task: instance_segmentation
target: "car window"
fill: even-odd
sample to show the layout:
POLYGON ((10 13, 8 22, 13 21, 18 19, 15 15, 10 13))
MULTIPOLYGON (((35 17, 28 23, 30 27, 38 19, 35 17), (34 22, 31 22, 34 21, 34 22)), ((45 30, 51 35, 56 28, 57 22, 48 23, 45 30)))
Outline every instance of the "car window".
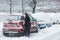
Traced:
POLYGON ((20 20, 24 20, 24 15, 23 17, 22 15, 20 20))
POLYGON ((12 20, 17 21, 18 16, 8 16, 8 20, 12 20))
POLYGON ((0 17, 0 21, 5 21, 14 20, 15 21, 20 20, 21 16, 19 15, 1 15, 0 17))
POLYGON ((37 22, 38 21, 31 16, 29 16, 31 21, 33 21, 37 22))
POLYGON ((24 20, 24 17, 20 15, 0 15, 0 22, 3 21, 7 21, 12 20, 16 21, 19 20, 24 20))
POLYGON ((34 21, 34 18, 31 16, 29 16, 31 21, 34 21))

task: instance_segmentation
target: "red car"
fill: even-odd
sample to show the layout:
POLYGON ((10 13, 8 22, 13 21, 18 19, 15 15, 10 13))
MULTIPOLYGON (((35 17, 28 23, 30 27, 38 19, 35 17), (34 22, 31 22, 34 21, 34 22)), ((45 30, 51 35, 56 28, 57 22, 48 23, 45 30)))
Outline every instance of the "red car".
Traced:
MULTIPOLYGON (((16 15, 11 15, 11 16, 9 16, 10 18, 9 18, 10 19, 8 22, 4 22, 4 24, 3 24, 3 35, 5 35, 5 36, 23 36, 24 35, 24 28, 25 26, 24 26, 25 22, 24 22, 24 16, 20 15, 16 17, 16 19, 13 19, 12 16, 16 16, 16 15), (11 18, 12 18, 12 19, 11 18), (16 20, 17 19, 17 20, 16 20)), ((38 25, 36 21, 34 18, 30 16, 30 19, 31 19, 31 28, 30 28, 30 32, 38 32, 38 25)))

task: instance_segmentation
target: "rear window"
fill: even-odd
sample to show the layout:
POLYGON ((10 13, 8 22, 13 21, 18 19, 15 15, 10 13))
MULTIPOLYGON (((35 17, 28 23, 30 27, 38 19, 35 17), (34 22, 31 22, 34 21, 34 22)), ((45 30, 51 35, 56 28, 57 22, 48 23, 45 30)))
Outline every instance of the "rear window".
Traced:
POLYGON ((24 16, 21 16, 20 20, 24 20, 24 16))
POLYGON ((21 19, 21 16, 19 15, 0 15, 0 21, 7 21, 12 20, 16 21, 21 19))

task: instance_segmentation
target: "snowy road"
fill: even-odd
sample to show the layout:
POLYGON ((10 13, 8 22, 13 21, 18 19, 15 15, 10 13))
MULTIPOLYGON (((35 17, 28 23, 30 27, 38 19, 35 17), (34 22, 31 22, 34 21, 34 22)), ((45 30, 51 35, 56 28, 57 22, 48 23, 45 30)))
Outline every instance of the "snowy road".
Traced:
MULTIPOLYGON (((28 37, 24 37, 26 36, 22 37, 7 37, 3 36, 2 31, 2 27, 0 26, 0 36, 0 40, 60 40, 60 25, 56 24, 57 25, 54 25, 51 27, 40 30, 39 31, 38 33, 34 33, 30 35, 32 36, 28 37)), ((1 25, 3 24, 0 24, 1 25)))

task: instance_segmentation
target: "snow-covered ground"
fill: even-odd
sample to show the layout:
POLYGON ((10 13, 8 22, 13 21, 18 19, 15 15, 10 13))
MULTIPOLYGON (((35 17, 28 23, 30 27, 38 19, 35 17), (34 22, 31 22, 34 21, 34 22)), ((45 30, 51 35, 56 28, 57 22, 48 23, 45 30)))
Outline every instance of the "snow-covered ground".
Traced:
POLYGON ((60 13, 47 13, 43 12, 39 12, 31 15, 33 16, 33 17, 39 21, 41 21, 41 20, 45 22, 51 22, 49 23, 53 22, 57 22, 57 19, 60 24, 60 13))
POLYGON ((50 27, 47 27, 47 28, 40 30, 40 28, 38 33, 32 33, 30 37, 24 37, 26 36, 18 37, 7 37, 3 36, 2 31, 3 26, 2 28, 3 24, 3 22, 0 22, 0 40, 59 40, 60 38, 60 25, 58 24, 54 25, 50 27))
MULTIPOLYGON (((3 22, 0 22, 0 40, 60 40, 60 24, 53 25, 50 27, 46 27, 46 28, 41 30, 39 29, 38 33, 32 33, 30 37, 24 37, 26 36, 18 37, 7 37, 3 36, 3 32, 2 34, 3 30, 2 32, 3 26, 3 22)), ((38 20, 42 20, 46 22, 52 22, 52 20, 54 21, 58 20, 56 19, 60 20, 60 14, 59 13, 55 14, 57 13, 49 13, 51 14, 47 13, 39 12, 41 13, 32 14, 33 16, 34 17, 38 20), (51 21, 51 17, 52 19, 51 21)), ((2 15, 3 15, 3 14, 2 13, 2 15)))

